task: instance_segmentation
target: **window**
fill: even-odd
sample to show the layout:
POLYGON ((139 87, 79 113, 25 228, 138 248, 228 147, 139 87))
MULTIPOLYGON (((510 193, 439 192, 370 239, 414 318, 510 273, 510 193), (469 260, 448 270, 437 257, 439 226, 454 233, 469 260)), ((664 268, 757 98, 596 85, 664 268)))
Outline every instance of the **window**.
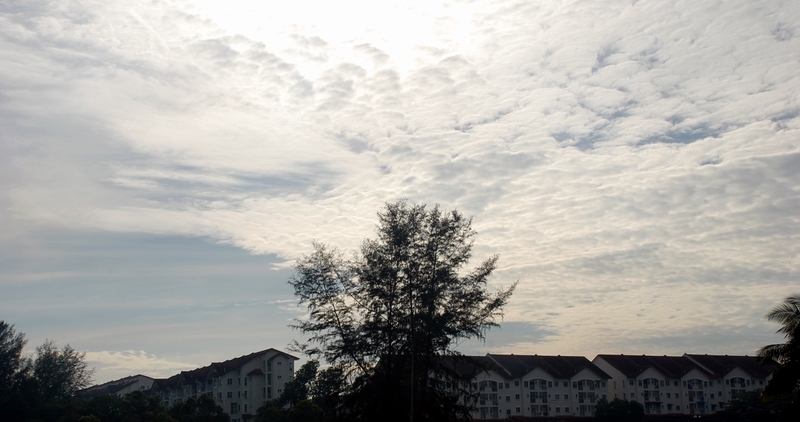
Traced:
POLYGON ((246 400, 247 396, 247 391, 244 391, 244 397, 246 400))
POLYGON ((283 362, 279 361, 277 363, 278 366, 282 365, 282 363, 283 362))
POLYGON ((221 402, 222 398, 222 394, 220 391, 218 394, 218 398, 221 402))
POLYGON ((524 381, 523 385, 524 387, 528 387, 529 386, 529 382, 528 381, 524 381))
POLYGON ((674 386, 677 387, 678 385, 678 380, 675 380, 674 382, 674 386))
POLYGON ((519 386, 519 381, 517 380, 515 380, 514 383, 515 386, 519 386))
POLYGON ((282 375, 277 375, 277 379, 282 379, 282 375))
POLYGON ((232 385, 232 378, 228 378, 227 380, 227 384, 230 385, 232 385))
POLYGON ((241 377, 239 377, 238 380, 238 385, 241 385, 241 377))
POLYGON ((561 408, 560 407, 556 407, 556 413, 560 413, 561 412, 561 408))
POLYGON ((510 396, 506 396, 506 401, 509 402, 511 401, 511 397, 510 396))
POLYGON ((635 396, 635 395, 632 391, 630 394, 631 399, 632 398, 636 397, 635 396))
POLYGON ((266 396, 267 394, 267 398, 272 398, 272 392, 271 387, 267 387, 266 392, 267 390, 266 396))
POLYGON ((241 398, 241 391, 238 391, 237 394, 237 398, 241 398))
POLYGON ((510 385, 507 381, 505 384, 505 388, 507 389, 510 388, 510 385))
POLYGON ((266 399, 267 397, 266 388, 264 387, 262 391, 263 398, 266 399))
POLYGON ((629 379, 629 385, 632 386, 634 385, 634 381, 633 379, 629 379))
POLYGON ((568 387, 568 381, 564 381, 563 384, 564 387, 568 387))
POLYGON ((511 409, 506 409, 506 413, 507 415, 511 415, 511 409))
POLYGON ((555 400, 559 400, 560 399, 560 395, 559 394, 555 394, 555 400))
POLYGON ((272 370, 271 366, 272 368, 272 363, 271 361, 267 361, 267 371, 271 371, 272 370))
POLYGON ((520 395, 519 394, 515 394, 515 400, 519 400, 520 399, 520 395))
POLYGON ((247 384, 247 377, 245 377, 244 382, 245 387, 247 384))
POLYGON ((246 403, 244 406, 244 411, 246 414, 248 410, 248 406, 246 403))
POLYGON ((565 407, 565 413, 569 413, 570 409, 569 411, 570 408, 569 407, 565 407))
POLYGON ((516 407, 515 411, 517 414, 521 413, 521 409, 520 407, 516 407))
POLYGON ((237 413, 237 403, 231 403, 230 406, 230 414, 234 414, 237 413))
POLYGON ((232 392, 227 392, 227 398, 232 398, 232 392))
POLYGON ((503 383, 498 383, 499 389, 503 389, 503 383))
POLYGON ((759 380, 759 385, 763 385, 764 384, 764 380, 762 379, 759 380))
POLYGON ((671 393, 669 392, 667 392, 666 395, 667 398, 671 398, 671 393))

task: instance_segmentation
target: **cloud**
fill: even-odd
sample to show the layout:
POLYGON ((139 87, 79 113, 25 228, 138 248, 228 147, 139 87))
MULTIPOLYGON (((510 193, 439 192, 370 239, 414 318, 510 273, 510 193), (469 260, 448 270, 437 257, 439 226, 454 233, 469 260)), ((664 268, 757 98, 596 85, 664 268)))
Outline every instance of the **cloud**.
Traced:
MULTIPOLYGON (((40 2, 3 9, 0 18, 3 67, 0 71, 0 114, 4 130, 0 142, 0 233, 8 244, 26 243, 26 233, 50 226, 77 231, 203 237, 257 254, 274 254, 287 266, 316 240, 353 250, 375 227, 375 213, 383 203, 403 197, 472 214, 478 234, 475 259, 499 253, 498 286, 521 280, 506 317, 511 323, 541 323, 549 334, 536 339, 553 347, 584 351, 579 343, 615 348, 597 328, 612 330, 622 343, 631 332, 611 327, 641 329, 646 338, 703 337, 696 325, 724 328, 735 314, 757 319, 798 279, 798 135, 800 120, 797 22, 800 10, 794 3, 593 2, 578 0, 542 3, 517 2, 364 4, 355 1, 309 9, 305 3, 258 10, 249 2, 230 2, 224 11, 212 3, 40 2), (731 313, 713 313, 729 293, 731 313), (675 312, 690 304, 703 318, 675 312), (663 304, 645 307, 656 296, 663 304)), ((27 273, 14 280, 35 280, 27 273)))
POLYGON ((94 383, 100 383, 135 374, 141 374, 157 378, 166 378, 182 371, 194 369, 202 365, 193 364, 165 357, 159 357, 144 351, 128 350, 130 351, 105 351, 87 352, 85 358, 87 364, 95 369, 94 383))

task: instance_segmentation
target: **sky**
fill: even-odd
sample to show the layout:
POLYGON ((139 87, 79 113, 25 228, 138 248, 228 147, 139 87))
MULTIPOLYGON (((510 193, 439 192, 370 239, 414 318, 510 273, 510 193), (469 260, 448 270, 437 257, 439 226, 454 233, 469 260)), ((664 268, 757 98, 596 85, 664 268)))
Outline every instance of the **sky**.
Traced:
POLYGON ((493 290, 519 282, 500 324, 484 341, 469 340, 458 345, 463 354, 507 353, 593 356, 603 353, 678 355, 685 353, 754 354, 760 346, 783 340, 763 315, 800 288, 800 1, 719 1, 341 1, 13 0, 0 3, 0 315, 27 336, 29 353, 48 338, 85 352, 97 383, 137 373, 161 377, 271 347, 283 349, 303 336, 287 326, 305 315, 287 284, 294 260, 312 251, 313 240, 351 252, 374 233, 380 208, 401 198, 470 215, 476 234, 472 266, 497 253, 501 257, 488 287, 493 290))

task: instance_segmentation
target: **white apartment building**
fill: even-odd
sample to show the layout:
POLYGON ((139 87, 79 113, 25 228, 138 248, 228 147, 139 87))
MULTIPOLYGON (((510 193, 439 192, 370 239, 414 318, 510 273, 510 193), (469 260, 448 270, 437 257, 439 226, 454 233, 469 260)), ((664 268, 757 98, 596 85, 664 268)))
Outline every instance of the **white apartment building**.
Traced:
POLYGON ((768 380, 774 367, 761 365, 754 357, 740 356, 685 355, 681 356, 613 355, 598 355, 593 361, 598 367, 611 376, 609 383, 609 400, 616 398, 638 401, 644 405, 646 414, 683 414, 698 415, 714 413, 724 408, 730 399, 743 392, 763 388, 768 380))
POLYGON ((508 355, 488 354, 484 357, 471 357, 479 368, 473 376, 473 387, 479 390, 478 401, 473 415, 473 419, 498 419, 518 417, 553 416, 593 416, 597 400, 608 397, 607 381, 611 377, 584 357, 568 356, 508 355))
POLYGON ((78 395, 89 397, 114 394, 120 396, 136 391, 141 391, 148 395, 154 395, 160 398, 164 406, 169 408, 190 398, 205 395, 212 397, 231 417, 231 422, 242 422, 252 418, 260 406, 267 400, 277 398, 283 391, 285 384, 293 379, 294 363, 298 358, 281 351, 271 348, 222 362, 214 362, 209 365, 189 371, 184 371, 166 379, 156 379, 142 375, 132 376, 90 387, 81 391, 78 395))

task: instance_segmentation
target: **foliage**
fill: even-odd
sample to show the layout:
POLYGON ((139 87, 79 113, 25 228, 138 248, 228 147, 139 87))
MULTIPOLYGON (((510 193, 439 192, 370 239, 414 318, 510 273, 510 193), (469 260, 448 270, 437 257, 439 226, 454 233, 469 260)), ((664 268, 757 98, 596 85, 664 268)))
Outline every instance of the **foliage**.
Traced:
POLYGON ((740 394, 729 402, 726 408, 716 413, 717 418, 729 422, 774 422, 779 421, 778 415, 783 408, 788 404, 787 400, 774 400, 768 401, 762 400, 762 390, 755 390, 740 394))
POLYGON ((78 352, 68 345, 59 350, 53 341, 49 340, 36 348, 36 356, 33 366, 33 375, 36 380, 43 395, 46 399, 72 397, 78 390, 90 386, 93 372, 84 361, 85 353, 78 352))
POLYGON ((342 397, 345 393, 346 385, 345 375, 340 367, 330 367, 316 373, 316 377, 311 384, 309 392, 312 398, 313 403, 320 407, 324 412, 328 421, 336 420, 339 413, 342 397))
POLYGON ((192 396, 184 402, 175 404, 170 410, 170 414, 175 421, 180 422, 229 422, 230 416, 226 414, 223 408, 217 404, 210 396, 203 394, 196 399, 192 396))
POLYGON ((289 422, 323 422, 325 419, 324 411, 318 406, 314 404, 309 400, 303 400, 290 410, 288 416, 289 422))
POLYGON ((777 332, 783 334, 786 339, 785 343, 766 346, 759 350, 759 357, 765 360, 774 360, 778 365, 764 390, 763 395, 765 399, 772 400, 789 397, 794 401, 782 413, 791 413, 793 417, 800 413, 800 357, 800 293, 786 298, 784 302, 771 310, 766 316, 768 320, 780 323, 781 327, 777 332))
POLYGON ((255 422, 288 422, 288 417, 286 413, 280 408, 278 408, 272 400, 270 400, 265 402, 259 407, 255 416, 255 422))
POLYGON ((603 398, 597 402, 595 410, 595 420, 598 422, 641 422, 644 418, 644 406, 640 403, 636 401, 632 401, 616 398, 609 402, 607 399, 603 398))
POLYGON ((76 351, 68 345, 59 350, 51 340, 36 348, 35 358, 23 356, 22 351, 26 343, 23 333, 15 333, 13 326, 0 320, 0 386, 0 413, 5 421, 21 421, 38 419, 47 420, 56 420, 68 417, 73 411, 73 404, 70 400, 78 390, 90 384, 92 372, 84 361, 84 354, 76 351))
POLYGON ((316 377, 319 366, 319 362, 315 360, 310 360, 303 365, 295 372, 293 380, 285 384, 282 394, 278 397, 276 405, 280 408, 289 407, 295 407, 301 401, 308 399, 310 386, 316 377))
POLYGON ((162 405, 160 400, 156 397, 148 397, 138 390, 122 397, 114 395, 103 395, 81 403, 76 412, 80 416, 80 420, 110 422, 176 422, 162 405))
POLYGON ((19 374, 24 362, 22 351, 27 342, 22 333, 15 333, 14 326, 0 320, 0 396, 5 396, 11 392, 19 381, 19 374))
POLYGON ((461 340, 471 338, 483 339, 487 330, 494 326, 516 285, 492 294, 487 289, 487 282, 496 265, 497 256, 490 258, 471 271, 463 271, 471 256, 475 232, 471 227, 471 221, 456 211, 444 212, 437 207, 430 210, 401 201, 386 206, 378 215, 377 239, 366 239, 351 260, 334 248, 315 243, 313 253, 296 262, 294 275, 289 281, 301 303, 308 307, 310 318, 294 326, 310 337, 309 355, 321 357, 344 374, 349 383, 343 403, 351 418, 368 419, 379 416, 383 419, 408 420, 412 408, 415 420, 446 420, 469 417, 469 408, 458 400, 460 383, 455 374, 442 368, 443 357, 458 355, 454 346, 461 340), (442 384, 457 388, 446 389, 433 379, 447 378, 442 384))

